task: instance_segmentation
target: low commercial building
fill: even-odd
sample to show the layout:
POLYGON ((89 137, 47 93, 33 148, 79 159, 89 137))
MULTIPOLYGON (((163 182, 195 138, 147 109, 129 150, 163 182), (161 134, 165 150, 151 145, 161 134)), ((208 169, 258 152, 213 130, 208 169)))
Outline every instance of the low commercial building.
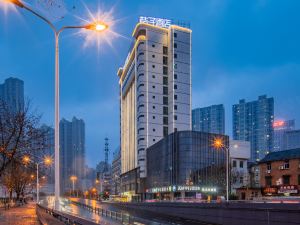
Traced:
POLYGON ((248 172, 248 168, 247 165, 250 159, 250 147, 251 149, 250 142, 245 141, 231 140, 230 141, 230 157, 231 173, 231 177, 230 181, 231 185, 231 193, 236 193, 236 189, 239 188, 245 187, 248 185, 250 177, 248 172))
POLYGON ((260 170, 260 182, 263 189, 263 195, 276 195, 278 196, 283 195, 287 196, 290 195, 299 195, 300 187, 300 148, 297 149, 287 150, 277 152, 273 152, 269 154, 263 159, 259 162, 260 170))
POLYGON ((194 131, 179 131, 171 134, 147 149, 147 170, 148 172, 146 182, 146 197, 150 199, 172 200, 178 198, 211 199, 221 195, 225 196, 226 188, 226 148, 228 148, 229 142, 228 136, 194 131), (222 139, 224 146, 222 149, 216 149, 213 145, 215 139, 222 139))

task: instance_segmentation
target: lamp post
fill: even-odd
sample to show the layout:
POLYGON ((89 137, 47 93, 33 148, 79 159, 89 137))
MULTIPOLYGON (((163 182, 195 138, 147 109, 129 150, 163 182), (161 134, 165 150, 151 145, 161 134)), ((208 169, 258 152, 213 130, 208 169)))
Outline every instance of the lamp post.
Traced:
MULTIPOLYGON (((37 162, 35 163, 36 167, 36 188, 37 200, 37 204, 39 201, 39 166, 40 164, 51 165, 52 163, 52 158, 47 156, 42 160, 43 161, 37 162)), ((23 157, 23 162, 26 164, 28 164, 31 160, 28 155, 23 157)), ((33 175, 30 176, 33 178, 33 175)))
POLYGON ((59 100, 60 89, 59 80, 59 38, 61 32, 67 29, 84 29, 93 30, 99 32, 103 32, 109 28, 107 24, 101 21, 79 26, 64 26, 58 29, 48 19, 36 12, 32 9, 23 3, 19 0, 6 0, 6 1, 26 10, 32 13, 47 23, 51 28, 54 33, 55 39, 55 208, 58 208, 58 200, 60 195, 59 164, 59 121, 60 117, 59 100))
POLYGON ((226 146, 221 138, 215 138, 213 143, 213 147, 215 147, 217 149, 223 149, 225 151, 226 157, 226 202, 230 201, 229 200, 229 148, 227 147, 226 146))

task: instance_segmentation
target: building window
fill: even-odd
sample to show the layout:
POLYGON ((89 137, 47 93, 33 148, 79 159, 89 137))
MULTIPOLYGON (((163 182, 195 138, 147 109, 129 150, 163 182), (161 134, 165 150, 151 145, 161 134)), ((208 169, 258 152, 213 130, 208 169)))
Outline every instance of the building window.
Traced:
POLYGON ((177 69, 177 64, 174 64, 174 69, 177 69))
POLYGON ((177 105, 174 105, 174 110, 177 110, 177 105))
POLYGON ((166 75, 168 74, 168 67, 164 66, 163 69, 163 74, 166 75))
POLYGON ((140 132, 140 131, 144 130, 144 128, 139 128, 138 131, 139 134, 140 132))
POLYGON ((154 116, 151 118, 155 119, 155 116, 154 116))
POLYGON ((155 89, 155 86, 152 86, 153 89, 155 89))
POLYGON ((174 79, 177 79, 177 74, 174 74, 174 79))
POLYGON ((155 58, 155 55, 152 55, 152 58, 155 58))
POLYGON ((167 55, 168 53, 168 48, 165 46, 163 46, 163 54, 167 55))
POLYGON ((174 32, 174 38, 177 38, 177 33, 174 32))
POLYGON ((155 68, 155 65, 152 65, 152 68, 155 68))
POLYGON ((267 170, 271 170, 271 163, 267 163, 267 170))
POLYGON ((153 129, 153 133, 154 132, 157 130, 153 129))
POLYGON ((155 109, 155 106, 154 106, 151 108, 155 109))
POLYGON ((288 160, 284 162, 284 169, 289 169, 289 161, 288 160))
POLYGON ((168 87, 165 87, 164 85, 163 90, 163 94, 166 95, 168 94, 168 87))
POLYGON ((153 99, 155 99, 155 96, 152 96, 153 99))
POLYGON ((164 105, 163 109, 163 113, 164 115, 168 115, 168 107, 165 107, 164 105))
POLYGON ((177 95, 174 95, 174 99, 177 100, 177 95))
POLYGON ((177 120, 177 115, 174 115, 174 120, 177 120))
POLYGON ((163 64, 166 65, 168 64, 168 57, 167 56, 163 56, 163 64))
POLYGON ((265 178, 265 182, 266 186, 272 186, 272 177, 270 176, 266 176, 265 178))
POLYGON ((174 48, 177 48, 177 43, 174 43, 174 48))
POLYGON ((237 166, 236 160, 233 160, 233 168, 236 168, 237 166))
POLYGON ((168 125, 168 117, 163 117, 163 123, 164 125, 168 125))
POLYGON ((175 52, 174 57, 176 60, 177 58, 177 54, 175 52))
POLYGON ((243 184, 243 177, 240 177, 240 184, 243 184))
POLYGON ((283 181, 283 185, 290 185, 290 175, 283 175, 282 177, 283 181))
MULTIPOLYGON (((165 127, 164 125, 163 130, 163 136, 167 136, 168 134, 168 127, 165 127)), ((300 176, 300 175, 299 174, 299 176, 300 176)))
POLYGON ((138 122, 140 119, 141 118, 145 117, 143 116, 145 115, 140 115, 138 117, 138 122))
POLYGON ((174 132, 177 132, 177 128, 174 128, 174 132))
POLYGON ((240 161, 240 166, 239 164, 240 168, 242 168, 244 167, 244 162, 242 161, 240 161))
POLYGON ((163 85, 168 85, 168 77, 163 77, 163 85))
POLYGON ((164 105, 168 105, 168 97, 163 97, 163 103, 164 105))
POLYGON ((155 142, 155 139, 153 139, 153 142, 155 142))
POLYGON ((152 75, 153 80, 155 77, 155 75, 152 75))
POLYGON ((174 88, 175 89, 177 89, 177 85, 175 83, 174 88))
POLYGON ((140 141, 144 141, 146 139, 142 138, 140 138, 138 139, 138 143, 139 145, 140 141))
POLYGON ((152 44, 152 47, 155 48, 155 44, 152 44))

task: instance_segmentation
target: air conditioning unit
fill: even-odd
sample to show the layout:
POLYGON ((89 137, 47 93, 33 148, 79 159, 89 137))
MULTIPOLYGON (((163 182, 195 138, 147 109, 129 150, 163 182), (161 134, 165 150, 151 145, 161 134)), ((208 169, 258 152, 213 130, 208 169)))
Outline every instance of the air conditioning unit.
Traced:
POLYGON ((280 171, 281 170, 284 170, 284 166, 279 166, 280 171))
POLYGON ((271 173, 271 170, 269 170, 265 171, 269 174, 271 173))

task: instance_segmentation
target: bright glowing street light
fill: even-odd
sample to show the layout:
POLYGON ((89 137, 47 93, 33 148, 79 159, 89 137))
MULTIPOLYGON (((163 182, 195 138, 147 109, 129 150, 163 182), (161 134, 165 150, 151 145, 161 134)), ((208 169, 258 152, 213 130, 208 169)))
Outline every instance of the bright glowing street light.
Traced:
POLYGON ((24 4, 18 0, 4 0, 4 2, 15 4, 17 6, 23 8, 24 6, 24 4))
POLYGON ((56 28, 51 21, 46 18, 35 11, 19 0, 5 0, 3 1, 11 3, 32 13, 44 21, 50 26, 54 33, 55 37, 55 129, 55 138, 54 136, 55 142, 55 207, 57 210, 59 206, 60 188, 59 171, 60 173, 59 164, 59 126, 60 112, 59 103, 60 87, 59 82, 60 78, 59 71, 59 37, 61 32, 67 29, 84 29, 93 30, 99 32, 103 32, 109 28, 108 24, 98 21, 89 24, 78 26, 65 26, 59 29, 56 28))
POLYGON ((229 148, 227 147, 226 146, 223 140, 223 139, 218 137, 213 140, 213 142, 212 146, 217 149, 220 150, 222 149, 225 150, 226 156, 226 200, 228 203, 229 199, 229 148))
POLYGON ((85 26, 85 29, 92 30, 99 32, 102 32, 108 29, 109 28, 108 24, 105 23, 101 21, 97 21, 97 22, 92 23, 85 26))

